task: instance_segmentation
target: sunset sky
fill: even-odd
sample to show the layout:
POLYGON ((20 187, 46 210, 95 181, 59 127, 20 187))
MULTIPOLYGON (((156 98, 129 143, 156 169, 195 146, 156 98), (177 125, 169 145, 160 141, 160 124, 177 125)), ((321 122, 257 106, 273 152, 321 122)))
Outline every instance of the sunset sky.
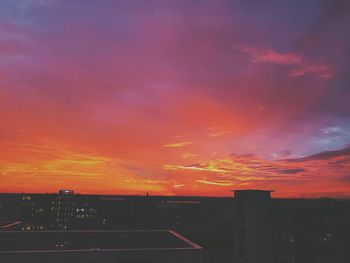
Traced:
POLYGON ((310 0, 306 1, 284 0, 222 0, 146 0, 0 0, 0 192, 56 192, 63 187, 81 193, 115 194, 187 195, 230 196, 232 189, 273 189, 275 197, 350 197, 350 0, 310 0))

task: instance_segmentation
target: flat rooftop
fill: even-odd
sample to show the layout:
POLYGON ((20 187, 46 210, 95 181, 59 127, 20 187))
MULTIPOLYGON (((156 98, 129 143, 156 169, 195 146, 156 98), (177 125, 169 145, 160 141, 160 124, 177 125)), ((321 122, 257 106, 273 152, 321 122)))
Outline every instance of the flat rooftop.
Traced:
POLYGON ((0 232, 0 253, 17 252, 46 252, 75 251, 132 250, 157 250, 180 249, 201 249, 201 247, 175 232, 170 230, 129 230, 99 231, 92 231, 38 231, 34 232, 18 231, 8 231, 0 232))

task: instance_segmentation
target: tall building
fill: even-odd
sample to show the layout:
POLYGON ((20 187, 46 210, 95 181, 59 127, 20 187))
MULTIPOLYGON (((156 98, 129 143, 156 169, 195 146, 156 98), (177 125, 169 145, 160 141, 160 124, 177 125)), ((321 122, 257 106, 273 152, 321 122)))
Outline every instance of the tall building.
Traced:
POLYGON ((271 221, 273 233, 273 243, 274 251, 273 251, 275 262, 288 263, 302 262, 313 263, 327 263, 342 262, 339 254, 337 248, 338 233, 336 228, 339 221, 337 202, 333 199, 315 199, 311 200, 299 199, 273 199, 271 203, 271 221))
POLYGON ((343 263, 350 262, 348 249, 344 249, 344 244, 349 244, 349 224, 345 222, 350 220, 350 216, 349 209, 339 201, 332 199, 271 199, 270 191, 250 190, 241 190, 235 191, 235 257, 237 263, 272 263, 343 263))
POLYGON ((234 225, 235 229, 235 255, 237 263, 271 263, 272 258, 271 253, 272 247, 270 217, 270 191, 246 190, 240 190, 238 191, 234 191, 235 195, 235 221, 234 225))

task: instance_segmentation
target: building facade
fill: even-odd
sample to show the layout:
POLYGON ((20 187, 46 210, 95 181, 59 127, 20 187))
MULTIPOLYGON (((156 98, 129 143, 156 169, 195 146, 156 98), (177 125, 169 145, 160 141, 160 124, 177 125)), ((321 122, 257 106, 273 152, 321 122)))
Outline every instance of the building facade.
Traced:
POLYGON ((81 195, 74 194, 74 192, 69 190, 60 190, 58 194, 26 194, 22 195, 21 206, 21 219, 23 223, 22 230, 32 231, 33 230, 58 230, 81 229, 91 229, 96 228, 100 220, 98 216, 99 202, 99 197, 95 196, 81 195))
POLYGON ((265 262, 282 263, 345 263, 350 261, 349 249, 345 249, 344 245, 349 244, 349 230, 350 214, 346 207, 341 207, 339 201, 332 199, 271 199, 270 191, 248 190, 235 191, 235 258, 237 263, 261 263, 265 262))

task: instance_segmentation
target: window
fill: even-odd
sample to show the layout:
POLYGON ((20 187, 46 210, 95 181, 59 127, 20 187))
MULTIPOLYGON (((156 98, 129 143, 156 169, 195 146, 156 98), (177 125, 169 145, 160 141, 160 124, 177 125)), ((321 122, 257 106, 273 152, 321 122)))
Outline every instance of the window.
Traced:
POLYGON ((289 254, 288 259, 288 263, 295 263, 295 258, 294 254, 289 254))
POLYGON ((247 255, 246 246, 240 243, 237 243, 237 256, 240 258, 246 259, 247 257, 247 255))
POLYGON ((245 212, 239 209, 237 209, 236 220, 236 222, 240 224, 244 224, 246 220, 245 213, 245 212))
POLYGON ((295 239, 293 234, 291 233, 289 233, 288 236, 288 241, 291 243, 295 242, 295 239))
POLYGON ((237 239, 244 242, 246 241, 246 233, 245 228, 241 226, 237 226, 236 229, 236 231, 237 239))

